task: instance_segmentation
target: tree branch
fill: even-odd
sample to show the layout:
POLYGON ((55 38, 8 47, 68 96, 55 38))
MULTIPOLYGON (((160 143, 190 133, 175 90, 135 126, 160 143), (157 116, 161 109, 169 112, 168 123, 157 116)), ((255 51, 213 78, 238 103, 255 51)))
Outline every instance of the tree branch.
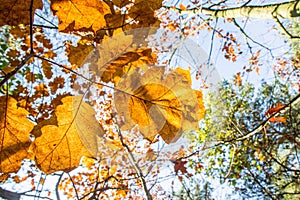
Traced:
POLYGON ((152 200, 152 197, 147 187, 147 185, 142 171, 140 167, 138 166, 133 154, 132 153, 130 150, 129 146, 124 142, 123 137, 120 130, 118 129, 117 129, 120 139, 122 146, 125 147, 126 150, 128 154, 129 158, 130 161, 132 165, 136 171, 142 185, 147 200, 152 200))
POLYGON ((254 135, 260 132, 265 126, 269 121, 272 118, 284 113, 293 106, 300 102, 300 94, 299 94, 295 97, 287 104, 279 110, 273 114, 264 121, 259 125, 251 131, 245 135, 241 137, 232 139, 230 140, 224 141, 227 142, 238 141, 242 141, 249 138, 254 135))
POLYGON ((208 7, 196 7, 191 9, 183 10, 179 8, 170 6, 165 6, 163 7, 169 10, 174 10, 183 14, 202 14, 217 18, 236 18, 245 17, 256 18, 269 19, 273 18, 275 12, 277 16, 288 19, 300 16, 300 11, 299 13, 300 7, 299 0, 295 0, 297 1, 292 1, 288 2, 280 3, 265 5, 251 5, 247 6, 241 5, 243 6, 229 8, 219 9, 215 9, 208 7))
POLYGON ((300 38, 299 36, 295 36, 290 33, 286 28, 286 26, 285 28, 283 24, 282 24, 277 16, 274 16, 275 21, 276 23, 282 31, 284 33, 288 35, 290 39, 300 39, 300 38))
POLYGON ((0 187, 0 197, 5 198, 3 199, 15 200, 19 200, 22 194, 23 193, 19 193, 6 190, 0 187))
POLYGON ((3 80, 2 79, 0 83, 0 87, 1 87, 13 76, 25 65, 27 61, 31 59, 34 55, 33 54, 29 54, 14 70, 6 74, 3 80))

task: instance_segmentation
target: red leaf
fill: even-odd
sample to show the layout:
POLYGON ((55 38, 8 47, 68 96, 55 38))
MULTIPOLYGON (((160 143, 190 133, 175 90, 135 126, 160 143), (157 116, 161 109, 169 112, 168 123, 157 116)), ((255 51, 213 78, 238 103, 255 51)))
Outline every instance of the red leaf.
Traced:
POLYGON ((186 174, 187 172, 187 170, 185 166, 184 166, 187 162, 188 161, 176 160, 174 162, 174 160, 171 162, 175 163, 174 168, 174 169, 177 175, 179 170, 180 171, 181 171, 182 174, 186 174))
POLYGON ((280 103, 275 107, 272 106, 269 110, 268 109, 265 113, 266 116, 271 115, 272 115, 282 109, 285 105, 284 105, 281 103, 280 103))

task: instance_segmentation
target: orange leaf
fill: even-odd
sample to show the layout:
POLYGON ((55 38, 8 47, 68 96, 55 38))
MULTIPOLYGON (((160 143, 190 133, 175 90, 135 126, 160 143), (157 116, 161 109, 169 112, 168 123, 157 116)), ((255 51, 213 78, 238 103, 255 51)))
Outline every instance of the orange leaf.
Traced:
POLYGON ((265 113, 265 115, 267 116, 270 115, 268 116, 272 115, 282 109, 285 105, 284 105, 281 103, 280 103, 275 107, 272 106, 269 110, 268 109, 265 113))
POLYGON ((147 64, 154 64, 156 61, 156 57, 150 48, 146 47, 140 47, 135 44, 136 40, 140 37, 139 31, 134 32, 130 32, 130 34, 126 34, 120 29, 115 30, 120 33, 116 34, 111 37, 107 38, 103 41, 101 45, 96 47, 95 51, 93 51, 93 46, 81 45, 79 43, 78 47, 69 47, 69 61, 77 65, 82 65, 85 63, 91 63, 89 66, 89 70, 95 72, 97 76, 101 78, 101 81, 106 82, 112 82, 117 83, 124 74, 129 74, 131 68, 133 72, 136 67, 147 67, 147 64))
POLYGON ((51 8, 54 13, 58 16, 59 22, 59 31, 66 32, 70 32, 78 30, 90 30, 95 32, 100 29, 106 27, 105 15, 110 13, 110 9, 107 4, 100 0, 84 0, 86 1, 78 0, 67 0, 63 1, 59 0, 51 0, 51 8))
POLYGON ((125 91, 123 92, 116 92, 115 97, 115 103, 118 113, 123 113, 125 124, 121 127, 124 131, 130 129, 136 124, 138 124, 140 132, 144 135, 144 137, 152 141, 157 133, 162 136, 163 140, 167 143, 175 142, 181 135, 184 131, 197 129, 199 120, 204 117, 204 108, 202 100, 202 94, 200 91, 196 92, 190 88, 190 75, 187 70, 175 70, 166 75, 164 73, 164 67, 152 67, 142 75, 137 71, 126 77, 117 85, 119 91, 125 91))
POLYGON ((31 142, 29 136, 30 131, 33 129, 34 125, 26 117, 29 113, 25 109, 17 107, 17 101, 10 97, 7 98, 3 95, 0 99, 0 136, 1 140, 0 149, 0 172, 2 173, 17 172, 21 166, 21 162, 24 158, 28 158, 29 154, 29 147, 31 142))
MULTIPOLYGON (((97 135, 103 135, 104 131, 103 130, 94 116, 95 112, 90 105, 81 101, 82 96, 77 96, 73 97, 69 96, 61 100, 63 104, 58 106, 55 111, 56 123, 58 124, 53 124, 54 120, 49 120, 48 124, 46 123, 41 127, 39 127, 41 135, 35 139, 33 146, 36 162, 42 171, 48 174, 59 170, 68 171, 78 166, 80 160, 82 156, 92 157, 96 155, 98 150, 97 139, 97 135)), ((33 135, 38 135, 38 129, 33 131, 33 135)))
MULTIPOLYGON (((94 47, 91 45, 87 45, 79 43, 78 44, 77 46, 73 46, 69 44, 67 44, 67 48, 66 50, 68 57, 69 62, 72 64, 76 65, 76 66, 75 70, 78 67, 80 67, 85 63, 86 59, 90 53, 94 50, 94 47)), ((73 69, 74 71, 74 68, 73 69)))
POLYGON ((180 10, 185 11, 186 10, 186 6, 185 6, 182 4, 180 4, 180 10))
POLYGON ((239 72, 235 75, 234 84, 235 85, 242 86, 242 80, 241 73, 239 72))
POLYGON ((278 122, 286 123, 286 121, 285 117, 273 117, 268 120, 273 123, 278 122))

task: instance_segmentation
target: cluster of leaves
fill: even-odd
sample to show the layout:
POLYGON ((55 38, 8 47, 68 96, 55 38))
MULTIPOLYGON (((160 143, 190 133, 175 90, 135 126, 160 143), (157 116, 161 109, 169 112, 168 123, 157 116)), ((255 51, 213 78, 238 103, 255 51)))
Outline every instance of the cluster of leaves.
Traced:
POLYGON ((203 128, 200 132, 198 137, 194 138, 194 143, 206 143, 212 145, 205 156, 208 163, 207 172, 207 176, 218 176, 223 181, 227 180, 237 189, 235 190, 248 198, 259 197, 274 199, 288 198, 299 198, 299 165, 300 161, 298 156, 300 139, 298 135, 299 129, 299 96, 289 84, 283 83, 277 79, 274 83, 269 83, 263 82, 260 89, 256 90, 254 85, 246 82, 242 85, 235 85, 227 81, 223 82, 219 89, 219 93, 209 95, 205 101, 207 105, 203 128), (288 109, 284 112, 279 112, 284 108, 288 109), (206 138, 202 137, 206 134, 206 138))
MULTIPOLYGON (((148 27, 158 27, 160 22, 153 12, 162 6, 161 0, 147 1, 79 1, 50 1, 50 8, 58 18, 58 25, 40 15, 38 9, 42 9, 42 1, 30 1, 16 6, 9 0, 2 4, 1 10, 10 10, 1 14, 0 23, 6 30, 1 37, 1 77, 0 134, 1 146, 0 161, 1 182, 13 180, 17 183, 21 183, 29 179, 15 174, 24 163, 24 159, 32 159, 38 169, 47 174, 63 171, 60 176, 58 189, 63 190, 68 198, 102 198, 106 197, 127 198, 137 198, 146 195, 148 199, 152 198, 147 187, 151 185, 153 196, 163 195, 166 191, 156 186, 160 163, 168 161, 169 155, 154 150, 156 143, 161 142, 161 138, 167 143, 175 142, 184 131, 197 128, 197 123, 204 115, 201 91, 192 90, 189 70, 178 69, 167 73, 166 67, 156 67, 157 59, 145 38, 156 30, 148 27), (75 43, 73 36, 62 37, 59 32, 75 35, 79 37, 75 43), (35 23, 35 18, 43 19, 46 25, 35 23), (71 171, 81 165, 79 172, 71 171), (53 39, 52 28, 57 39, 53 39), (115 95, 113 90, 119 91, 115 95), (70 175, 63 178, 64 174, 70 175), (70 94, 82 94, 74 96, 70 94)), ((185 174, 185 162, 177 162, 173 172, 185 174)), ((27 174, 31 179, 32 190, 35 190, 34 174, 28 170, 27 174)), ((176 152, 171 157, 176 157, 176 152)), ((38 183, 44 184, 45 180, 38 183)))

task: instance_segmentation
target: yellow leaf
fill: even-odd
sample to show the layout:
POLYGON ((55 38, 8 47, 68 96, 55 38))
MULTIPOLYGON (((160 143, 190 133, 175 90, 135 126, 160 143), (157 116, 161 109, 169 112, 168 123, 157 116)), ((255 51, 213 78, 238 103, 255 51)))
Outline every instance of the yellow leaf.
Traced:
POLYGON ((149 140, 153 140, 156 134, 160 134, 166 143, 175 142, 181 135, 185 131, 190 130, 194 130, 198 128, 198 122, 204 115, 204 108, 202 100, 202 94, 200 91, 196 92, 190 88, 190 81, 186 79, 187 71, 175 70, 166 75, 164 73, 165 71, 163 67, 152 67, 142 75, 137 70, 132 74, 127 76, 117 85, 118 91, 115 95, 115 105, 118 112, 124 116, 125 123, 121 128, 124 130, 132 128, 135 124, 139 125, 140 132, 149 140), (181 75, 183 71, 185 76, 181 75))
POLYGON ((179 68, 179 67, 174 70, 179 73, 187 80, 189 85, 191 85, 192 84, 190 71, 189 70, 185 70, 181 68, 179 68))
POLYGON ((53 125, 53 123, 45 124, 41 127, 41 135, 35 139, 34 143, 35 147, 35 157, 37 165, 39 166, 41 170, 48 174, 60 170, 69 171, 78 166, 80 160, 82 156, 90 157, 96 155, 98 150, 97 139, 97 135, 102 136, 104 134, 103 130, 94 116, 95 112, 90 105, 81 101, 82 96, 77 96, 73 97, 69 96, 61 100, 63 104, 58 106, 55 111, 55 116, 57 120, 57 125, 53 125))
POLYGON ((66 32, 70 32, 80 30, 85 30, 89 29, 95 32, 100 29, 106 27, 106 24, 104 16, 110 13, 110 9, 107 4, 100 0, 84 0, 86 1, 78 0, 63 0, 65 1, 57 0, 51 0, 51 8, 54 13, 58 16, 59 22, 59 31, 66 32))
POLYGON ((180 10, 185 11, 186 10, 186 6, 185 6, 182 4, 180 4, 180 10))
POLYGON ((77 46, 67 45, 67 49, 66 50, 68 57, 69 62, 76 65, 76 67, 80 67, 86 62, 88 61, 86 59, 90 53, 94 50, 94 47, 92 45, 88 45, 79 43, 78 44, 77 46))
POLYGON ((28 150, 31 142, 29 136, 30 132, 34 126, 26 117, 28 113, 25 109, 17 107, 17 101, 10 97, 7 98, 3 95, 0 99, 0 142, 1 140, 0 149, 0 173, 17 172, 21 166, 21 162, 23 159, 28 157, 28 150))
POLYGON ((136 44, 136 35, 139 35, 139 31, 134 33, 126 35, 121 29, 117 29, 116 32, 117 34, 109 38, 105 38, 105 39, 93 52, 91 47, 84 45, 79 44, 78 47, 69 47, 69 61, 76 64, 81 65, 85 63, 89 63, 89 70, 99 77, 100 77, 102 82, 112 82, 117 83, 123 75, 129 73, 130 69, 134 69, 136 67, 145 67, 149 64, 154 64, 156 61, 156 57, 151 48, 143 47, 138 47, 136 44), (88 51, 92 53, 88 54, 88 51))
MULTIPOLYGON (((0 6, 1 13, 0 16, 0 26, 6 25, 15 26, 19 24, 29 25, 30 23, 30 9, 31 1, 25 0, 2 0, 0 6)), ((32 15, 34 15, 34 11, 37 9, 42 9, 43 5, 41 0, 34 0, 33 3, 33 11, 32 15)))
POLYGON ((85 166, 90 169, 91 169, 92 166, 95 165, 96 160, 94 158, 90 158, 83 156, 80 162, 80 164, 84 165, 85 166))

